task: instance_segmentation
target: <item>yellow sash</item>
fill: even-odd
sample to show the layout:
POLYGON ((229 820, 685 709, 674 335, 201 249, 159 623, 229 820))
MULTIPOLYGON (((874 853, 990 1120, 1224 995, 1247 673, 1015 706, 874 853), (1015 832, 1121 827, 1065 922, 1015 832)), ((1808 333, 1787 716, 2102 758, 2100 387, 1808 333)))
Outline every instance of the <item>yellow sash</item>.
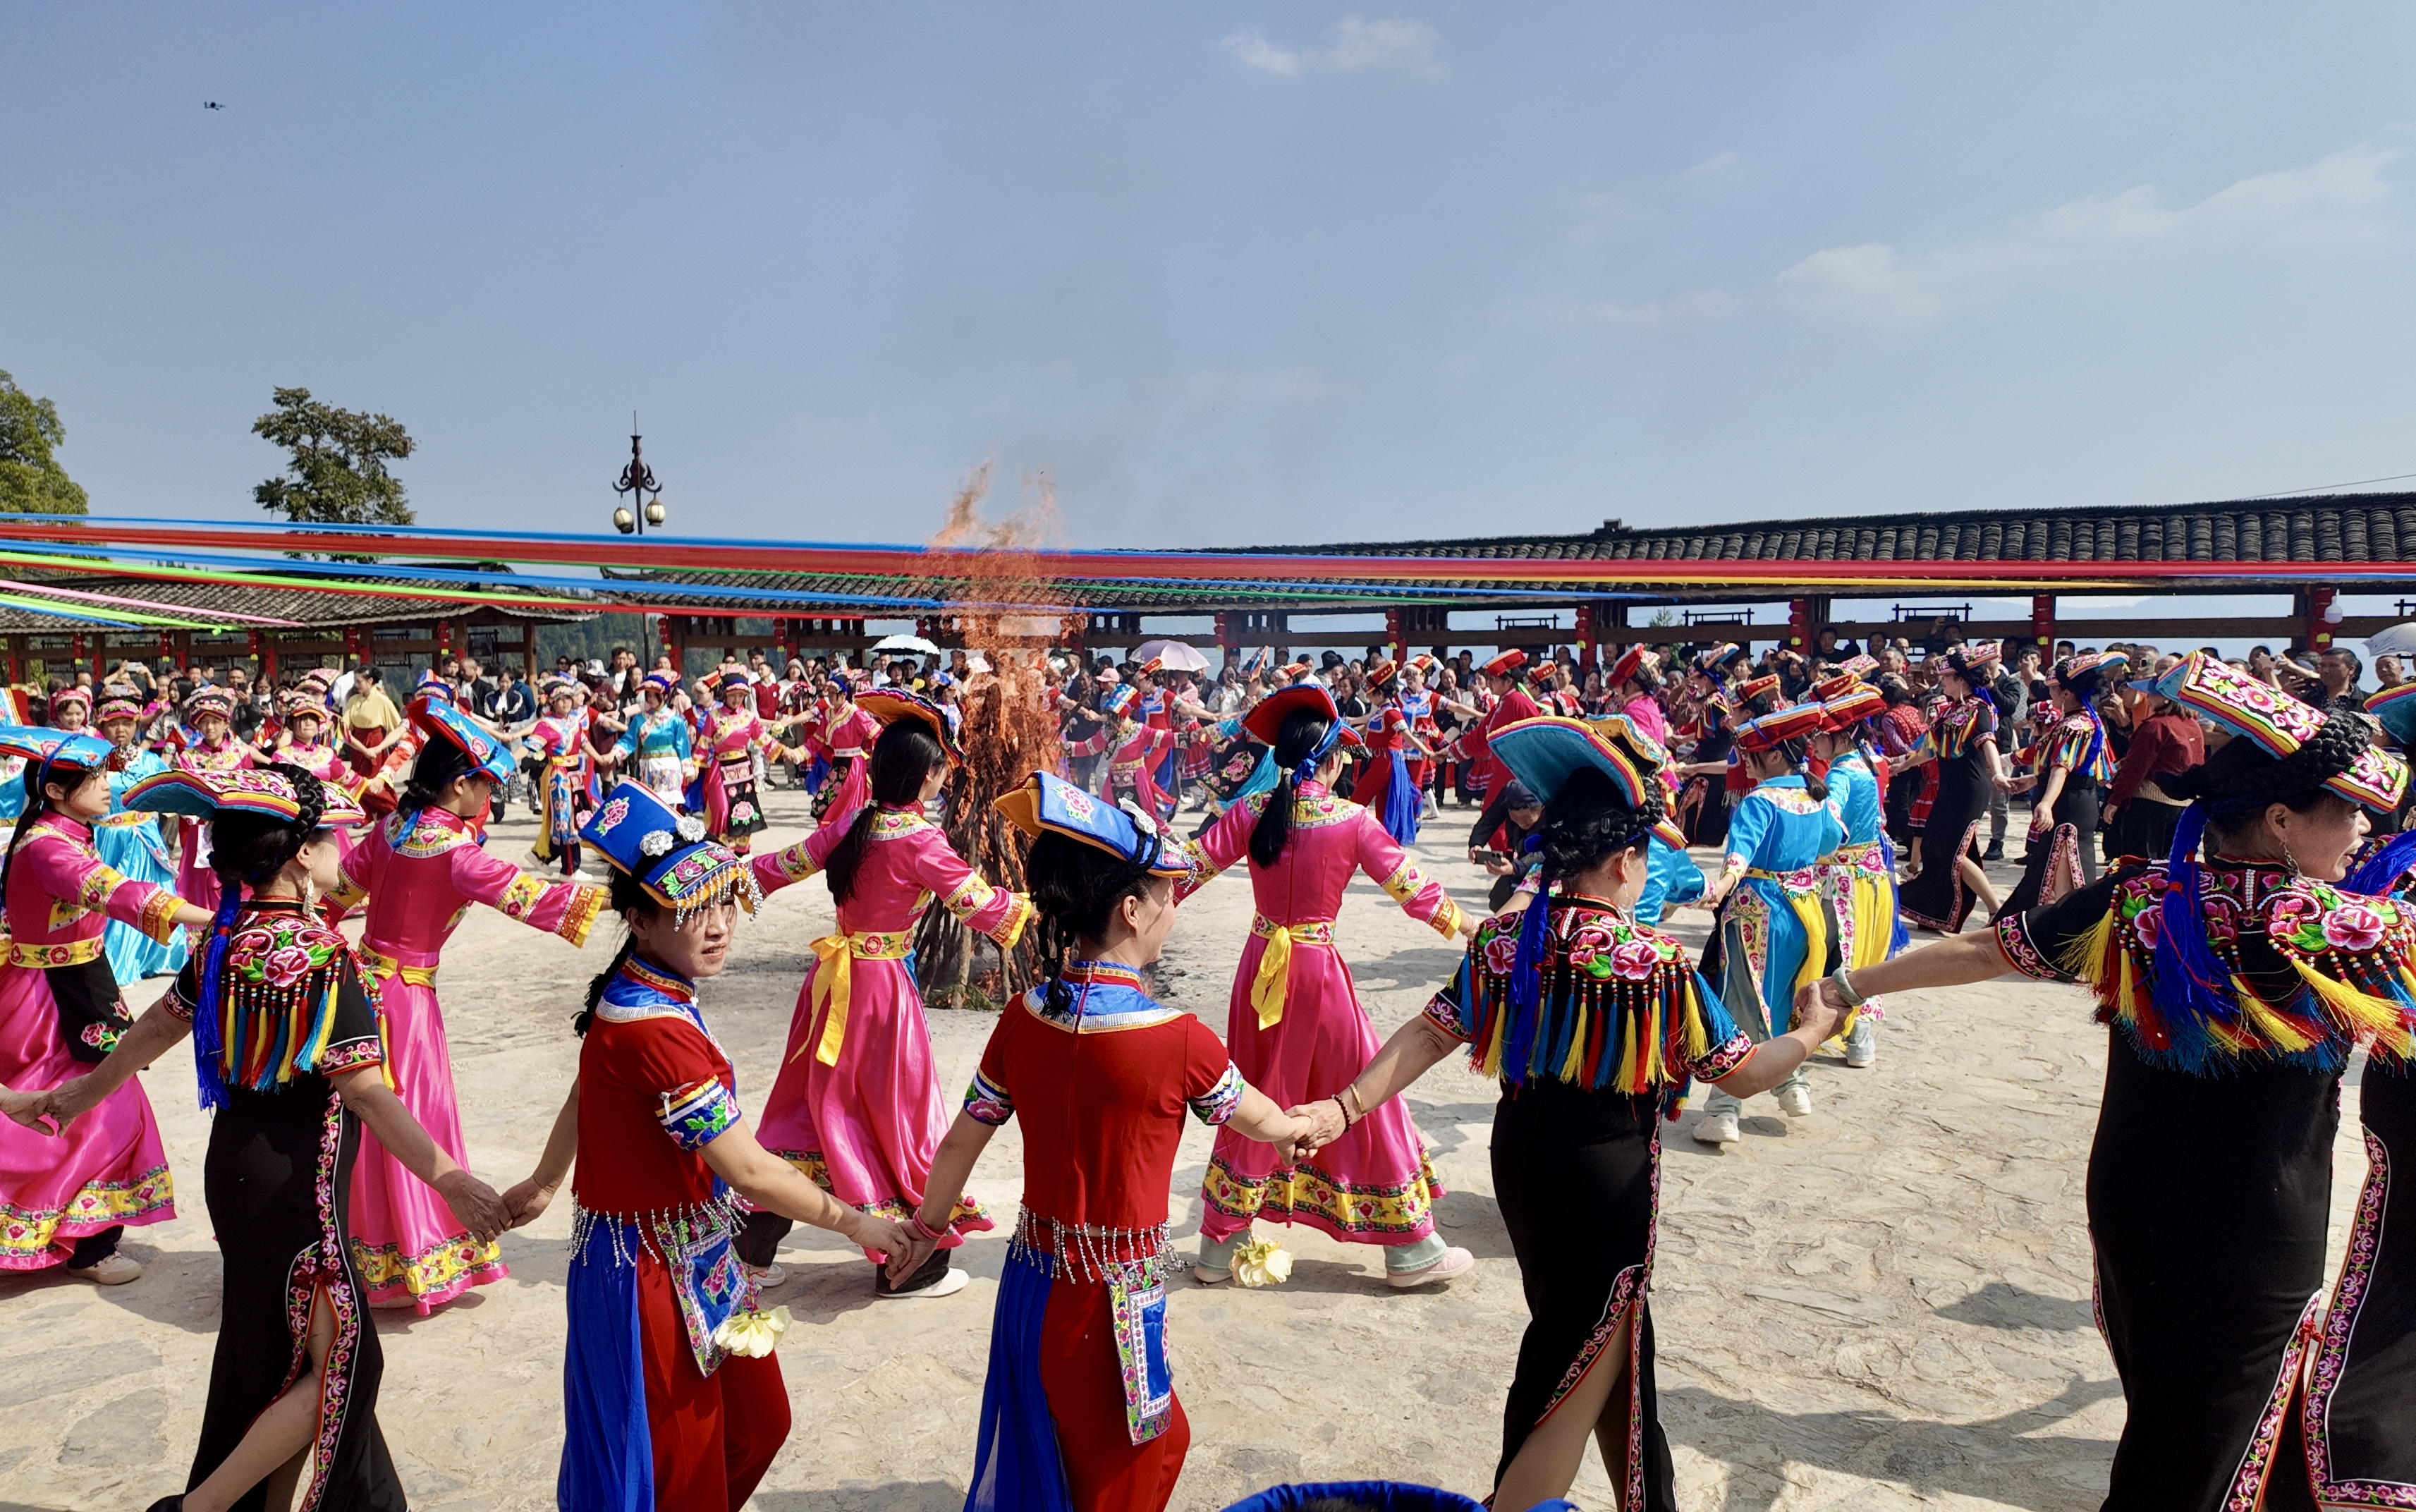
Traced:
POLYGON ((852 934, 833 934, 814 941, 811 947, 817 959, 812 1003, 817 1013, 828 1003, 829 1010, 815 1051, 817 1060, 826 1066, 835 1066, 843 1041, 852 992, 852 960, 901 960, 911 954, 911 936, 902 932, 868 931, 852 934))
POLYGON ((391 978, 399 976, 406 983, 433 989, 438 968, 431 966, 405 965, 366 945, 355 946, 355 955, 366 973, 373 977, 391 978))
POLYGON ((1289 974, 1294 942, 1331 946, 1333 925, 1331 921, 1314 921, 1285 926, 1258 915, 1253 921, 1252 931, 1267 943, 1251 987, 1251 1002, 1262 1031, 1281 1021, 1287 998, 1289 974))

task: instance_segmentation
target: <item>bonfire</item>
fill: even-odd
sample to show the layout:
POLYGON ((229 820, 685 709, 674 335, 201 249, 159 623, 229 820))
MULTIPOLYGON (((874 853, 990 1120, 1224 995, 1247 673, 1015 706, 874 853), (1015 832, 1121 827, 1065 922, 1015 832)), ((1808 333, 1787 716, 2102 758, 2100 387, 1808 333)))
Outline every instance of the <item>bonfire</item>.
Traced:
MULTIPOLYGON (((935 555, 928 596, 948 599, 957 638, 989 666, 971 674, 959 697, 967 763, 950 780, 941 822, 948 839, 975 871, 1002 888, 1025 891, 1027 840, 995 809, 995 800, 1035 770, 1058 770, 1063 754, 1058 719, 1047 684, 1046 632, 1008 607, 1043 604, 1054 596, 1034 571, 1030 551, 1042 544, 1054 525, 1054 510, 1045 476, 1026 476, 1027 506, 998 523, 983 521, 979 507, 989 492, 993 468, 988 461, 969 475, 950 507, 946 522, 929 543, 935 555)), ((994 1009, 1036 980, 1037 953, 1029 937, 1010 951, 965 930, 944 910, 934 905, 917 925, 914 942, 919 982, 927 1003, 939 1006, 994 1009)))

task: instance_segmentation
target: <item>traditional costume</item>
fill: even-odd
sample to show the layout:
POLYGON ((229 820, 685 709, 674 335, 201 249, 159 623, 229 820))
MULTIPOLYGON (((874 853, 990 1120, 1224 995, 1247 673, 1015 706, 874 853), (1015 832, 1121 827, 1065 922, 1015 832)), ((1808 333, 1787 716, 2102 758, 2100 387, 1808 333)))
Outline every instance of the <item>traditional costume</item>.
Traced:
POLYGON ((1161 822, 1172 816, 1176 805, 1158 784, 1155 772, 1174 748, 1172 733, 1133 718, 1140 700, 1132 687, 1122 687, 1102 698, 1100 709, 1117 722, 1103 737, 1108 754, 1108 783, 1106 796, 1112 805, 1130 800, 1161 822))
MULTIPOLYGON (((750 703, 744 709, 716 708, 705 715, 699 744, 699 776, 688 791, 689 809, 704 817, 708 835, 743 854, 750 848, 751 836, 768 827, 761 808, 756 774, 756 758, 759 751, 766 761, 778 761, 795 755, 777 738, 750 703)), ((744 673, 724 673, 717 690, 726 698, 731 688, 746 689, 750 684, 744 673)))
MULTIPOLYGON (((312 1314, 323 1298, 334 1327, 320 1378, 316 1430, 305 1456, 299 1507, 340 1512, 404 1506, 404 1494, 376 1417, 383 1353, 349 1242, 347 1202, 364 1132, 329 1079, 384 1066, 385 1043, 379 1005, 343 936, 321 922, 299 898, 248 899, 227 910, 161 1001, 162 1008, 192 1025, 202 1106, 211 1111, 204 1192, 221 1258, 221 1305, 199 1439, 187 1486, 197 1489, 234 1450, 255 1420, 310 1368, 312 1314)), ((223 812, 253 813, 320 827, 359 823, 366 817, 335 787, 307 804, 291 780, 277 772, 168 770, 148 778, 127 795, 134 809, 206 823, 223 812)), ((259 1505, 264 1492, 257 1489, 237 1505, 259 1505)))
POLYGON ((828 750, 833 778, 817 796, 813 810, 815 817, 838 827, 869 798, 868 753, 882 727, 882 721, 859 706, 843 673, 837 687, 841 701, 826 712, 818 736, 828 750))
MULTIPOLYGON (((2401 1506, 2410 1468, 2405 1293, 2378 1308, 2379 1353, 2361 1357, 2362 1290, 2333 1312, 2340 1344, 2313 1376, 2303 1429, 2289 1414, 2320 1309, 2339 1080, 2351 1048, 2362 1039, 2388 1058, 2416 1048, 2416 920, 2398 900, 2364 897, 2278 863, 2199 855, 2210 816, 2251 813, 2318 787, 2368 808, 2391 809, 2405 789, 2406 766, 2369 746, 2354 713, 2318 711, 2196 652, 2155 687, 2274 760, 2212 791, 2197 779, 2167 861, 2126 866, 2051 904, 1998 920, 1994 935, 2006 960, 2026 975, 2088 982, 2111 1030, 2107 1077, 2087 1184, 2099 1317, 2129 1408, 2112 1467, 2108 1506, 2254 1507, 2309 1473, 2331 1482, 2323 1505, 2401 1506)), ((2343 1281, 2364 1277, 2358 1238, 2376 1234, 2362 1206, 2343 1281)))
POLYGON ((1496 791, 1507 776, 1507 770, 1490 752, 1491 733, 1520 720, 1535 718, 1541 711, 1526 692, 1515 685, 1515 673, 1528 660, 1524 652, 1514 648, 1498 654, 1481 669, 1488 675, 1511 684, 1484 713, 1474 726, 1461 734, 1461 747, 1472 764, 1469 780, 1470 791, 1483 796, 1496 791))
MULTIPOLYGON (((1425 1010, 1435 1025, 1470 1047, 1473 1068, 1503 1083, 1494 1116, 1491 1162, 1497 1199, 1518 1260, 1530 1315, 1505 1407, 1497 1484, 1531 1434, 1581 1382, 1616 1335, 1627 1339, 1626 1484, 1615 1488, 1623 1512, 1675 1512, 1674 1465, 1656 1414, 1653 1334, 1647 1302, 1657 1225, 1661 1119, 1674 1110, 1692 1076, 1716 1082, 1748 1064, 1757 1048, 1729 1020, 1674 939, 1634 922, 1610 902, 1565 892, 1482 925, 1456 975, 1425 1010)), ((1638 769, 1621 745, 1581 722, 1547 718, 1500 731, 1492 748, 1513 775, 1548 803, 1580 768, 1608 776, 1641 836, 1659 815, 1658 774, 1638 769)))
MULTIPOLYGON (((963 1103, 968 1116, 992 1126, 1019 1116, 1024 1137, 1022 1208, 999 1290, 968 1512, 1158 1512, 1169 1503, 1189 1443, 1189 1425, 1174 1391, 1166 1353, 1167 1289, 1179 1265, 1168 1231, 1169 1190, 1185 1112, 1221 1126, 1240 1105, 1246 1085, 1225 1048, 1199 1019, 1152 1001, 1130 966, 1076 960, 1009 1005, 991 1035, 963 1103)), ((1027 834, 1058 833, 1166 878, 1185 875, 1188 859, 1125 814, 1053 776, 1035 773, 997 806, 1027 834)))
POLYGON ((582 815, 595 806, 597 779, 596 752, 588 737, 593 714, 583 705, 561 713, 551 712, 553 703, 568 701, 584 705, 577 684, 552 686, 548 692, 548 713, 538 718, 524 742, 537 755, 536 790, 540 820, 535 852, 541 861, 559 861, 566 877, 576 875, 581 866, 581 825, 582 815))
MULTIPOLYGON (((369 832, 343 859, 344 886, 331 900, 341 910, 367 902, 358 958, 375 987, 386 1019, 386 1075, 402 1101, 439 1146, 468 1167, 442 1007, 434 985, 444 947, 470 903, 483 903, 517 921, 582 945, 609 895, 603 887, 573 882, 548 883, 481 849, 481 824, 438 808, 399 810, 369 832)), ((458 1226, 443 1203, 371 1136, 364 1146, 352 1202, 354 1253, 372 1306, 411 1306, 423 1314, 474 1285, 491 1284, 507 1275, 494 1242, 481 1244, 458 1226)), ((425 738, 456 746, 499 788, 511 771, 511 750, 445 699, 414 700, 408 717, 425 738)))
MULTIPOLYGON (((1253 736, 1272 747, 1293 710, 1311 709, 1330 720, 1323 743, 1293 768, 1291 785, 1239 802, 1197 842, 1198 869, 1180 890, 1185 896, 1247 856, 1250 835, 1269 801, 1292 802, 1291 833, 1274 867, 1248 866, 1257 912, 1231 990, 1227 1036, 1244 1078, 1286 1108, 1334 1095, 1381 1047, 1333 936, 1343 894, 1354 871, 1362 871, 1411 915, 1448 940, 1460 932, 1463 915, 1437 882, 1425 876, 1366 808, 1335 796, 1312 776, 1338 743, 1356 739, 1324 688, 1309 683, 1274 693, 1250 711, 1244 722, 1253 736)), ((1403 1276, 1440 1263, 1448 1248, 1434 1230, 1432 1202, 1442 1190, 1406 1108, 1397 1103, 1354 1125, 1344 1137, 1295 1165, 1273 1146, 1220 1128, 1203 1185, 1200 1265, 1213 1276, 1255 1218, 1307 1224, 1340 1241, 1385 1247, 1388 1271, 1403 1276)))
MULTIPOLYGON (((1731 1019, 1756 1044, 1787 1032, 1796 990, 1826 974, 1835 963, 1837 945, 1819 863, 1837 851, 1847 832, 1835 797, 1813 798, 1804 776, 1791 774, 1761 779, 1737 806, 1730 821, 1721 883, 1722 894, 1712 941, 1705 947, 1704 972, 1719 983, 1722 1003, 1731 1019)), ((1821 704, 1798 704, 1745 722, 1737 731, 1740 750, 1756 753, 1804 740, 1822 724, 1821 704)), ((1737 1115, 1739 1100, 1714 1089, 1707 1097, 1699 1137, 1708 1137, 1713 1120, 1737 1115)), ((1774 1090, 1793 1116, 1795 1098, 1808 1098, 1808 1080, 1801 1066, 1774 1090)))
MULTIPOLYGON (((124 877, 99 861, 86 824, 43 806, 42 788, 52 780, 69 786, 107 764, 113 748, 95 735, 21 726, 0 727, 0 749, 25 760, 23 784, 31 816, 21 820, 4 876, 8 953, 0 970, 0 1083, 24 1092, 56 1087, 104 1058, 130 1021, 103 950, 104 924, 124 919, 162 944, 172 937, 182 899, 163 886, 124 877)), ((84 1269, 110 1257, 123 1227, 153 1224, 174 1217, 173 1185, 152 1108, 140 1084, 127 1084, 52 1138, 7 1121, 0 1130, 0 1270, 36 1270, 64 1263, 84 1269)))
POLYGON ((1979 830, 1987 818, 2000 713, 1986 687, 2000 658, 1996 643, 1961 646, 1945 654, 1945 665, 1967 682, 1968 694, 1939 713, 1916 751, 1935 768, 1926 795, 1915 804, 1916 829, 1925 836, 1920 874, 1901 886, 1898 901, 1908 923, 1951 934, 1960 930, 1971 909, 1972 898, 1958 862, 1964 858, 1980 863, 1979 830))
MULTIPOLYGON (((911 964, 915 924, 936 899, 961 925, 1012 949, 1032 915, 1023 895, 996 887, 972 869, 919 807, 882 804, 862 816, 869 837, 849 899, 838 905, 837 932, 814 942, 776 1081, 764 1100, 758 1139, 840 1201, 870 1215, 900 1221, 920 1204, 947 1120, 923 1006, 911 964)), ((764 894, 816 875, 853 825, 826 823, 805 839, 752 860, 752 873, 764 894)), ((929 729, 953 765, 964 756, 941 710, 914 694, 884 688, 861 694, 858 711, 881 722, 911 718, 929 729)), ((750 1264, 768 1265, 790 1220, 765 1213, 751 1220, 747 1248, 750 1264)), ((995 1227, 979 1202, 969 1197, 959 1203, 943 1250, 961 1243, 961 1234, 995 1227)))
POLYGON ((2034 764, 2042 792, 2051 773, 2061 769, 2064 776, 2045 834, 2034 824, 2030 833, 2023 875, 2002 908, 2009 914, 2051 902, 2097 877, 2099 816, 2103 789, 2114 775, 2114 755, 2096 702, 2107 675, 2122 676, 2128 660, 2121 652, 2101 652, 2067 658, 2055 668, 2056 684, 2073 693, 2082 707, 2061 718, 2043 739, 2034 764))
POLYGON ((1421 814, 1420 794, 1409 769, 1412 719, 1397 693, 1397 664, 1383 658, 1367 667, 1367 687, 1383 700, 1368 719, 1365 734, 1366 750, 1351 797, 1377 818, 1388 835, 1404 847, 1416 843, 1421 814))
MULTIPOLYGON (((197 773, 223 773, 257 764, 259 751, 232 735, 233 697, 224 689, 204 684, 187 698, 183 706, 184 718, 194 730, 194 736, 172 764, 178 769, 197 773), (220 724, 215 735, 201 733, 200 721, 215 718, 220 724)), ((197 907, 215 910, 219 900, 219 885, 217 872, 209 866, 208 827, 205 821, 190 820, 179 824, 180 862, 177 876, 177 892, 197 907)))
MULTIPOLYGON (((1855 744, 1831 761, 1824 779, 1844 828, 1838 847, 1819 863, 1821 886, 1835 919, 1837 959, 1850 969, 1868 966, 1900 954, 1910 941, 1899 913, 1894 850, 1883 826, 1883 795, 1890 780, 1886 764, 1862 738, 1885 703, 1880 693, 1847 674, 1814 688, 1822 698, 1822 731, 1852 738, 1855 744)), ((1869 1048, 1876 1022, 1883 1017, 1882 1005, 1874 997, 1859 1006, 1849 1033, 1849 1054, 1858 1059, 1869 1048)))
MULTIPOLYGON (((130 740, 117 747, 108 765, 112 809, 93 825, 94 850, 103 864, 122 876, 161 887, 174 887, 177 878, 177 867, 163 839, 156 814, 128 809, 125 802, 127 792, 147 778, 169 769, 165 760, 130 740)), ((162 943, 130 924, 112 919, 105 933, 105 951, 113 977, 121 985, 176 971, 187 960, 189 941, 181 931, 162 943)), ((123 718, 139 722, 143 711, 140 703, 129 697, 105 697, 98 713, 99 724, 123 718)))
POLYGON ((677 679, 669 673, 650 673, 642 686, 657 695, 658 702, 635 713, 612 750, 629 775, 644 784, 667 804, 676 807, 684 801, 693 744, 689 722, 671 707, 671 701, 679 691, 677 679))
POLYGON ((1666 748, 1669 736, 1666 714, 1655 694, 1659 685, 1660 659, 1657 655, 1640 643, 1627 646, 1607 675, 1615 712, 1623 714, 1641 733, 1666 748))
MULTIPOLYGON (((565 1360, 565 1440, 556 1497, 563 1512, 737 1509, 747 1502, 786 1438, 791 1422, 787 1394, 776 1358, 732 1349, 756 1302, 756 1286, 733 1250, 744 1212, 699 1152, 742 1119, 732 1065, 698 1009, 695 984, 632 953, 624 957, 596 1004, 580 1049, 573 1249, 565 1290, 569 1326, 565 1360)), ((733 897, 750 912, 759 899, 744 858, 703 838, 700 821, 681 816, 647 785, 621 781, 581 833, 613 867, 639 878, 658 905, 678 915, 733 897)))

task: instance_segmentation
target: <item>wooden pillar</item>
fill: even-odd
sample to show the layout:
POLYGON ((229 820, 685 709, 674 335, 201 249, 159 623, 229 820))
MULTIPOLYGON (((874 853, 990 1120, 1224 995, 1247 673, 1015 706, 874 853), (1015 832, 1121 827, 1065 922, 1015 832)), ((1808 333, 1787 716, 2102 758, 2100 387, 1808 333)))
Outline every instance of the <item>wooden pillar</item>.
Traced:
POLYGON ((2336 608, 2337 589, 2328 586, 2318 586, 2306 589, 2302 597, 2303 605, 2303 644, 2318 656, 2333 648, 2334 627, 2340 618, 2336 608))
POLYGON ((2052 663, 2055 639, 2055 622, 2056 596, 2050 594, 2033 595, 2031 609, 2031 635, 2038 647, 2043 663, 2052 663))

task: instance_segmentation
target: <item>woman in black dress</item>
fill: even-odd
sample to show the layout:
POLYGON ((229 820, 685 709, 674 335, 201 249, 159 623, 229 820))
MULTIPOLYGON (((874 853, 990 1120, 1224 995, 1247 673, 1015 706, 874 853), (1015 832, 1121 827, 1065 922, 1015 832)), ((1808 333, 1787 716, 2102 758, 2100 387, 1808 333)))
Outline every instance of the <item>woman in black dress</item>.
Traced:
POLYGON ((2209 763, 2168 779, 2167 790, 2191 801, 2167 862, 2128 865, 2046 907, 2003 916, 1993 929, 1807 986, 1801 996, 1842 1006, 1872 994, 1986 980, 2006 971, 2087 982, 2114 1033, 2087 1188, 2100 1324, 2122 1382, 2129 1415, 2113 1460, 2108 1508, 2305 1508, 2318 1444, 2408 1461, 2409 1352, 2403 1290, 2381 1308, 2373 1351, 2353 1339, 2330 1432, 2309 1434, 2292 1404, 2320 1308, 2338 1088, 2349 1051, 2359 1043, 2403 1054, 2416 1030, 2416 910, 2336 886, 2366 824, 2363 808, 2390 809, 2405 787, 2406 766, 2370 743, 2356 713, 2315 710, 2196 653, 2158 685, 2167 697, 2235 732, 2209 763), (2342 1391, 2364 1414, 2349 1429, 2342 1391))
MULTIPOLYGON (((2033 815, 2028 830, 2024 874, 2001 911, 2016 914, 2054 900, 2097 878, 2101 796, 2114 771, 2115 758, 2097 703, 2110 677, 2119 678, 2128 670, 2127 658, 2122 653, 2105 652, 2067 658, 2054 669, 2052 695, 2060 717, 2040 741, 2033 815)), ((2016 789, 2031 779, 2016 779, 2016 789)))
POLYGON ((1492 1139, 1492 1172, 1531 1313, 1503 1414, 1503 1444, 1490 1504, 1505 1509, 1533 1507, 1569 1489, 1591 1438, 1598 1442, 1622 1512, 1676 1512, 1673 1459, 1657 1420, 1647 1293, 1657 1222, 1659 1126, 1696 1076, 1741 1097, 1774 1087, 1843 1024, 1843 1011, 1814 1005, 1792 1032, 1756 1044, 1736 1027, 1673 937, 1634 922, 1629 913, 1649 878, 1649 840, 1666 827, 1657 770, 1610 720, 1605 730, 1546 718, 1496 731, 1491 750, 1547 803, 1540 847, 1554 897, 1483 925, 1457 975, 1336 1096, 1291 1111, 1313 1119, 1311 1143, 1327 1143, 1463 1045, 1477 1070, 1502 1082, 1492 1139))
POLYGON ((1919 874, 1900 886, 1900 911, 1909 925, 1952 934, 1960 930, 1977 896, 1995 913, 1999 902, 1983 867, 1976 835, 1987 817, 1991 787, 2006 782, 1998 743, 1999 713, 1986 687, 2000 656, 1996 643, 1959 646, 1943 655, 1940 687, 1949 701, 1918 748, 1903 764, 1906 769, 1935 762, 1935 792, 1925 824, 1919 874))
POLYGON ((352 800, 294 765, 252 770, 160 773, 128 790, 128 808, 210 821, 222 900, 211 934, 168 991, 93 1072, 53 1092, 47 1110, 64 1119, 87 1109, 191 1032, 204 1107, 215 1109, 204 1169, 204 1193, 222 1257, 222 1311, 199 1444, 184 1495, 160 1499, 152 1511, 219 1512, 226 1508, 388 1509, 407 1504, 374 1414, 383 1359, 345 1232, 349 1177, 363 1126, 446 1200, 456 1216, 482 1243, 507 1225, 498 1195, 450 1160, 385 1082, 378 1010, 344 939, 315 917, 315 894, 336 886, 340 854, 333 825, 363 822, 352 800))

